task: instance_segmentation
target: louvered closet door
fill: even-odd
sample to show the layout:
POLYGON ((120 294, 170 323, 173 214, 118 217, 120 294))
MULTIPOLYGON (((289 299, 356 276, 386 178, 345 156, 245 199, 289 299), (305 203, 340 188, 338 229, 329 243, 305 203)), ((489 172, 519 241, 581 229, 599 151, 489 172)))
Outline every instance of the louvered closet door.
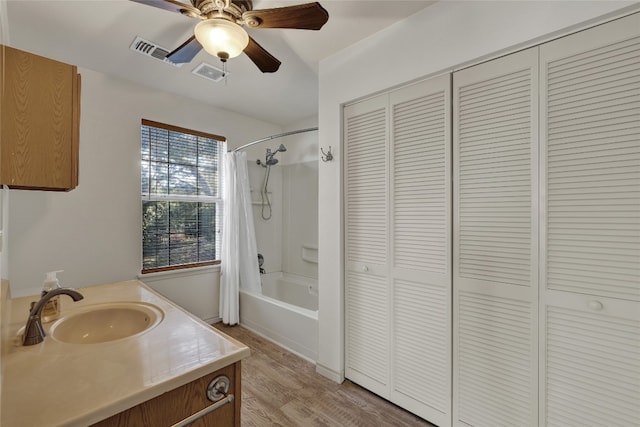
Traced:
POLYGON ((345 374, 348 378, 381 395, 388 397, 390 332, 388 270, 388 96, 384 95, 345 107, 344 112, 344 143, 345 167, 344 171, 345 213, 345 374))
POLYGON ((543 333, 540 343, 541 375, 540 391, 541 424, 553 426, 640 426, 640 15, 636 14, 541 46, 541 146, 543 210, 540 316, 543 333))
POLYGON ((391 188, 391 269, 390 273, 392 292, 391 401, 442 427, 451 425, 451 197, 450 76, 446 75, 394 91, 390 95, 391 167, 390 172, 391 188))
POLYGON ((488 426, 537 426, 538 407, 537 262, 537 91, 537 47, 454 73, 453 87, 454 111, 454 326, 453 421, 455 425, 488 426))
POLYGON ((345 275, 346 377, 418 415, 443 427, 451 423, 451 230, 450 76, 442 76, 419 83, 346 107, 344 112, 345 170, 345 219, 346 271, 345 275))

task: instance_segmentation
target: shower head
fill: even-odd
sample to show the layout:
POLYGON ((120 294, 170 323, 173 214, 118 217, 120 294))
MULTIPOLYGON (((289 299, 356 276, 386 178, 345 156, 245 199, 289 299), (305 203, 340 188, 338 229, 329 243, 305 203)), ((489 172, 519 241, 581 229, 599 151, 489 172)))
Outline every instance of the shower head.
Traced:
MULTIPOLYGON (((278 159, 275 158, 275 155, 279 152, 284 152, 286 151, 286 147, 282 144, 280 144, 280 145, 275 151, 271 151, 271 149, 267 148, 266 151, 265 161, 262 165, 265 167, 274 165, 278 163, 278 159)), ((258 159, 257 163, 261 165, 261 163, 258 159)))
POLYGON ((272 156, 271 156, 267 158, 265 162, 264 162, 259 159, 256 160, 256 164, 264 167, 276 165, 278 163, 278 159, 277 159, 272 156))

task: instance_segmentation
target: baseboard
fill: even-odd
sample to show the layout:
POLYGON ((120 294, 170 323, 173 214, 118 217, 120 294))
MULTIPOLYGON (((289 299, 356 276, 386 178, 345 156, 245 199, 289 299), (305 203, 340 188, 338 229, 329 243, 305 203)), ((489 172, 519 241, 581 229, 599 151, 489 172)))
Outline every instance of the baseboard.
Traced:
POLYGON ((221 322, 223 318, 219 317, 211 317, 209 318, 201 319, 205 322, 210 325, 221 322))
POLYGON ((316 362, 316 372, 321 375, 337 383, 341 383, 345 380, 344 373, 335 371, 320 364, 320 363, 316 362))

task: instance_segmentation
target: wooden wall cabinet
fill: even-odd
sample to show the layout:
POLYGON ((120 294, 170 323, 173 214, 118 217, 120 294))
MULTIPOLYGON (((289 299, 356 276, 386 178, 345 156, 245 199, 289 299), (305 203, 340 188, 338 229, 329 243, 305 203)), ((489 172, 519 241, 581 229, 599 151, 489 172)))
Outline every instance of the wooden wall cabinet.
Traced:
POLYGON ((92 427, 108 427, 149 426, 160 427, 171 426, 181 421, 215 403, 208 400, 206 393, 209 383, 215 378, 221 375, 227 376, 230 381, 228 394, 234 396, 233 402, 220 407, 189 425, 193 427, 203 426, 229 427, 240 427, 241 389, 241 363, 237 362, 211 374, 206 375, 183 386, 177 388, 92 425, 92 427))
POLYGON ((77 67, 26 52, 6 46, 1 46, 0 65, 2 72, 2 83, 0 105, 0 183, 15 188, 69 191, 78 185, 78 170, 80 99, 80 76, 77 72, 77 67))

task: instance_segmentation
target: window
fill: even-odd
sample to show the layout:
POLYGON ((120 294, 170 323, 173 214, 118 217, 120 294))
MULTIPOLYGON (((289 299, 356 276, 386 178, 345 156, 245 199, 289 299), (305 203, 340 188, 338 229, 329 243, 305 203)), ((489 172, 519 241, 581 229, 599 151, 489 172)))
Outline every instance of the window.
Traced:
POLYGON ((213 264, 219 261, 222 212, 222 169, 226 138, 154 122, 143 119, 141 129, 141 182, 143 227, 142 234, 143 260, 142 273, 172 269, 213 264))

